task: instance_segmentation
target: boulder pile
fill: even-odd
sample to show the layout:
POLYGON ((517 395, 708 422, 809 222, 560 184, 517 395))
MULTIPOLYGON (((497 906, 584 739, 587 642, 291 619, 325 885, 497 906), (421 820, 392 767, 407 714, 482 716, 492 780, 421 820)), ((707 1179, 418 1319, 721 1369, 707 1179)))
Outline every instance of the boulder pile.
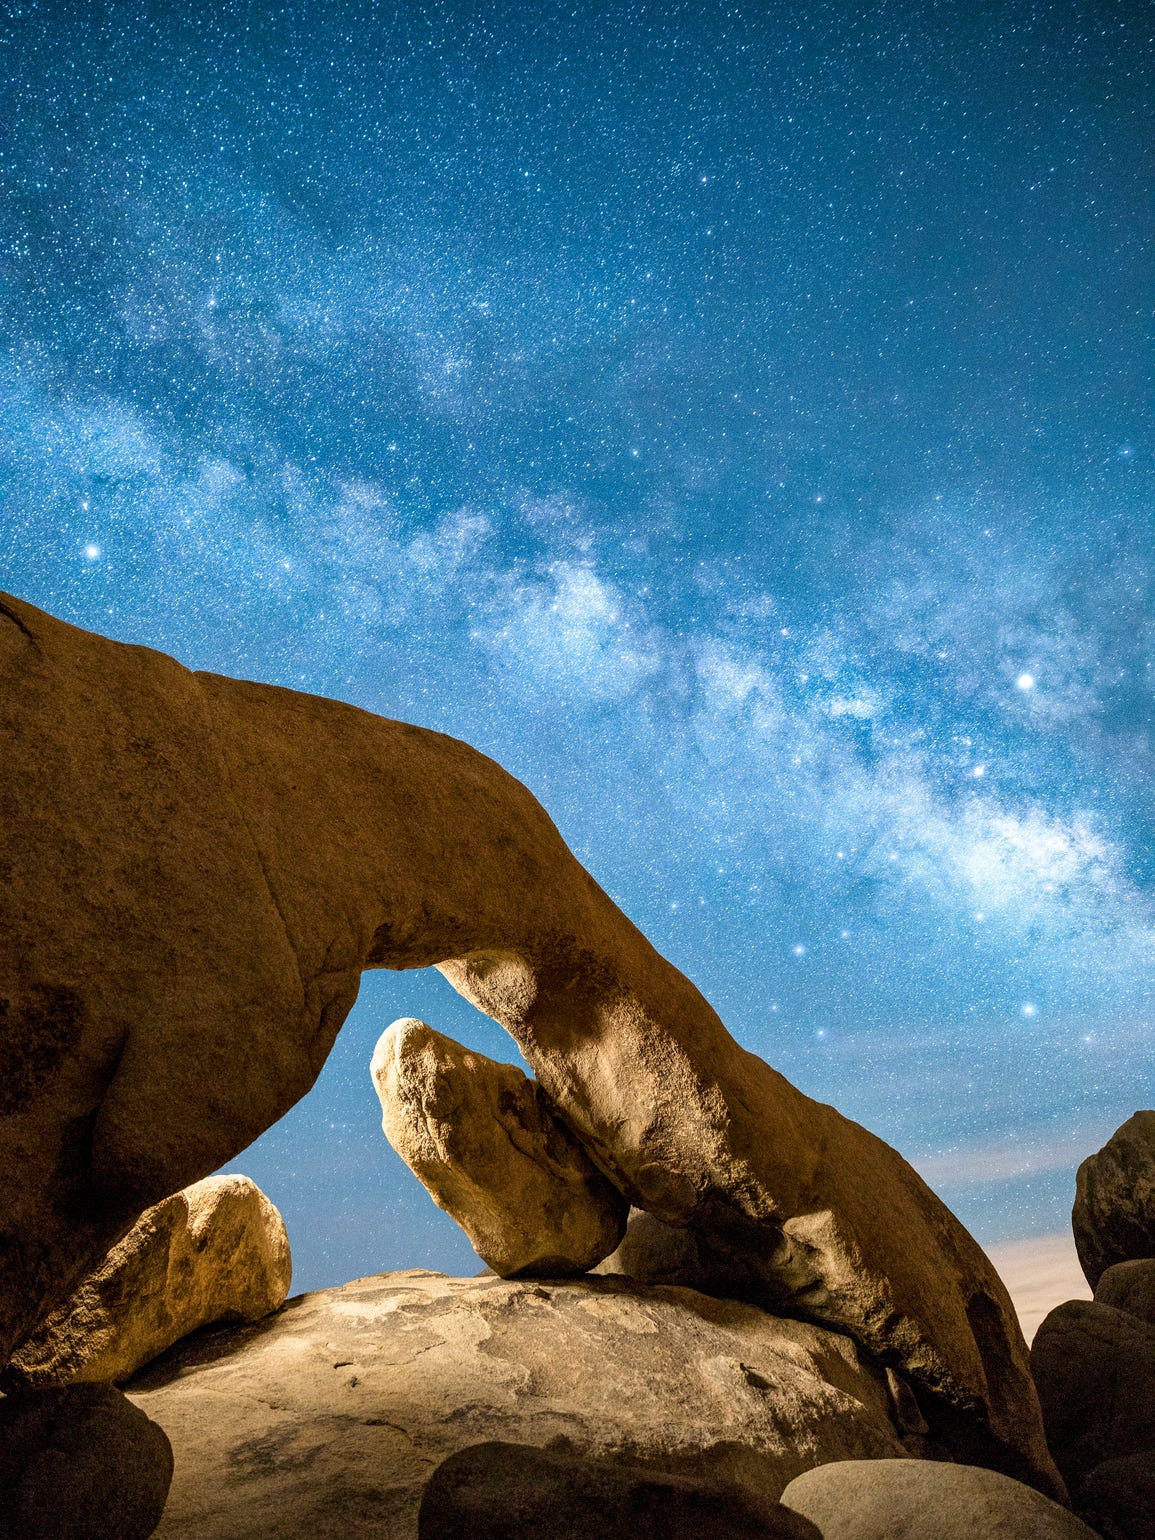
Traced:
POLYGON ((1049 1445, 1069 1487, 1076 1510, 1108 1540, 1155 1540, 1155 1111, 1137 1111, 1100 1150, 1082 1163, 1077 1174, 1072 1224, 1081 1264, 1095 1294, 1091 1301, 1071 1300, 1052 1311, 1037 1330, 1031 1353, 1031 1367, 1040 1396, 1049 1445))

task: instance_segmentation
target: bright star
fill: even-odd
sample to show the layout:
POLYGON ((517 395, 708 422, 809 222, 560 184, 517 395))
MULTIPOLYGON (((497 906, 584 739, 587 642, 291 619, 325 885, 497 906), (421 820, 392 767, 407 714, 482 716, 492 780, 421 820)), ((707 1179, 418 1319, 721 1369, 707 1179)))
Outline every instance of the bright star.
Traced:
POLYGON ((88 544, 85 548, 84 554, 89 561, 95 561, 99 559, 101 555, 101 549, 99 545, 95 544, 88 544))
POLYGON ((1033 689, 1036 683, 1035 677, 1029 673, 1025 672, 1019 675, 1016 680, 1017 687, 1024 692, 1033 689))
POLYGON ((1029 1018, 1034 1016, 1038 1010, 1032 1002, 1026 1002, 1021 1007, 1021 1014, 1025 1017, 1029 1018))

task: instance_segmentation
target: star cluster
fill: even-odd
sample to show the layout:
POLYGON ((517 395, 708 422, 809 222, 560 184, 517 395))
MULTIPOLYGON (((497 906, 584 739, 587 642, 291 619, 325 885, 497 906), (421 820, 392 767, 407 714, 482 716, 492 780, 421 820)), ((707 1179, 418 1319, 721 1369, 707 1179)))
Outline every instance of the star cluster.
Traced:
MULTIPOLYGON (((1152 23, 1141 7, 1084 3, 933 4, 469 3, 70 6, 0 5, 0 584, 72 621, 218 670, 316 691, 467 738, 528 782, 599 881, 708 996, 741 1042, 904 1149, 984 1239, 1017 1237, 1061 1225, 1075 1163, 1150 1095, 1155 909, 1150 783, 1153 753, 1152 342, 1152 23)), ((378 1032, 408 1013, 507 1058, 513 1046, 430 974, 371 978, 313 1095, 238 1161, 287 1211, 302 1286, 396 1265, 467 1266, 470 1254, 384 1146, 365 1063, 378 1032)))

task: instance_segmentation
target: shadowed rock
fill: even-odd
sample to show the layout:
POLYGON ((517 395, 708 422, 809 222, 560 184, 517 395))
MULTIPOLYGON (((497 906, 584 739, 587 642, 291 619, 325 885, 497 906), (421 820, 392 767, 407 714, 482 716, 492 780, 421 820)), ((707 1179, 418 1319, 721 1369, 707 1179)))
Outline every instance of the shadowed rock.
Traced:
POLYGON ((0 1399, 0 1540, 146 1540, 161 1518, 173 1472, 172 1450, 162 1429, 115 1388, 105 1383, 23 1391, 0 1399))
POLYGON ((1070 1301, 1056 1308, 1041 1324, 1032 1346, 1031 1365, 1038 1388, 1050 1449, 1076 1500, 1084 1477, 1105 1460, 1155 1449, 1155 1328, 1126 1312, 1096 1301, 1070 1301))
POLYGON ((1155 1258, 1118 1262, 1106 1269, 1099 1277, 1094 1296, 1096 1302, 1125 1311, 1155 1327, 1155 1258))
POLYGON ((419 1517, 418 1540, 558 1540, 605 1540, 609 1536, 628 1536, 632 1540, 701 1540, 704 1535, 726 1536, 728 1540, 823 1540, 815 1526, 778 1505, 765 1504, 736 1488, 611 1460, 595 1460, 559 1449, 542 1450, 529 1445, 494 1442, 472 1446, 447 1459, 433 1474, 423 1496, 419 1517))
POLYGON ((1155 1540, 1155 1449, 1136 1454, 1108 1460, 1096 1467, 1082 1483, 1080 1491, 1080 1513, 1105 1540, 1155 1540))
POLYGON ((77 1381, 122 1381, 179 1339, 206 1325, 223 1321, 256 1321, 277 1308, 286 1297, 291 1279, 290 1247, 280 1212, 247 1176, 230 1175, 206 1178, 146 1211, 101 1264, 15 1353, 6 1375, 8 1382, 57 1386, 77 1381))
POLYGON ((1138 1111, 1115 1132, 1102 1149, 1085 1159, 1078 1169, 1072 1219, 1076 1247, 1085 1276, 1094 1289, 1105 1269, 1119 1262, 1155 1257, 1155 1111, 1138 1111))
POLYGON ((513 1065, 502 1064, 470 1051, 416 1019, 396 1021, 379 1039, 370 1069, 382 1106, 383 1130, 392 1145, 444 1209, 464 1228, 479 1256, 499 1275, 566 1276, 582 1273, 616 1247, 624 1229, 628 1204, 592 1163, 574 1136, 554 1117, 539 1087, 513 1065))
POLYGON ((937 1433, 964 1457, 1053 1481, 1019 1330, 1007 1292, 979 1247, 896 1151, 829 1107, 812 1101, 733 1040, 695 987, 656 952, 576 861, 538 802, 500 767, 460 742, 313 696, 189 671, 165 656, 76 630, 11 597, 0 615, 0 813, 5 822, 0 947, 5 1074, 0 1095, 0 1353, 8 1353, 146 1207, 219 1167, 283 1114, 311 1086, 356 995, 361 969, 437 966, 464 996, 511 1031, 550 1101, 612 1183, 637 1206, 701 1232, 746 1258, 767 1304, 839 1326, 910 1378, 937 1433))

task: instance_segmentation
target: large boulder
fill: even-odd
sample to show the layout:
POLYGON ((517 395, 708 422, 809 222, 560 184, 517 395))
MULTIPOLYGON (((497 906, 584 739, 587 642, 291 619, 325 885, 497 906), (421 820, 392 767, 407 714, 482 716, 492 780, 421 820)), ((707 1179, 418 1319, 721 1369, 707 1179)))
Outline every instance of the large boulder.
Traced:
POLYGON ((668 1474, 626 1461, 586 1459, 565 1449, 542 1450, 526 1445, 494 1442, 471 1446, 451 1456, 437 1468, 426 1487, 419 1512, 417 1540, 559 1540, 604 1540, 611 1535, 637 1540, 701 1540, 705 1536, 725 1536, 727 1540, 823 1540, 818 1529, 777 1504, 771 1505, 738 1488, 701 1477, 668 1474))
POLYGON ((62 1385, 77 1381, 122 1381, 177 1340, 205 1325, 225 1321, 255 1321, 281 1306, 291 1281, 290 1247, 280 1212, 248 1177, 232 1175, 206 1178, 148 1210, 81 1285, 16 1351, 6 1373, 6 1381, 37 1385, 62 1385))
POLYGON ((885 1379, 845 1335, 677 1288, 644 1288, 616 1278, 543 1283, 403 1271, 292 1299, 279 1314, 255 1326, 211 1333, 181 1343, 130 1383, 128 1394, 168 1432, 177 1468, 160 1535, 201 1540, 299 1540, 300 1535, 336 1533, 413 1540, 425 1487, 444 1460, 476 1444, 499 1442, 555 1448, 561 1439, 576 1458, 626 1463, 747 1495, 750 1504, 772 1504, 788 1480, 819 1461, 900 1455, 885 1379))
POLYGON ((782 1505, 813 1521, 824 1540, 1099 1540, 1083 1521, 1031 1488, 987 1469, 938 1461, 900 1460, 838 1462, 810 1470, 792 1481, 782 1495, 782 1505))
POLYGON ((1031 1351, 1031 1365, 1039 1392, 1050 1449, 1077 1502, 1083 1481, 1094 1468, 1106 1460, 1155 1449, 1155 1328, 1129 1313, 1095 1301, 1070 1301, 1054 1309, 1037 1331, 1031 1351))
POLYGON ((1101 1150, 1085 1159, 1078 1168, 1072 1224, 1079 1259, 1088 1282, 1094 1289, 1106 1268, 1123 1261, 1155 1257, 1155 1111, 1139 1110, 1116 1131, 1101 1150))
POLYGON ((172 1450, 163 1431, 114 1387, 104 1383, 17 1392, 0 1398, 0 1540, 147 1540, 159 1522, 173 1473, 172 1450))
POLYGON ((628 1203, 598 1170, 572 1133, 554 1115, 540 1087, 517 1068, 470 1051, 416 1019, 396 1021, 378 1040, 370 1071, 380 1099, 385 1136, 443 1208, 463 1227, 479 1256, 500 1276, 568 1276, 583 1273, 615 1249, 624 1231, 628 1203))
POLYGON ((0 1091, 0 1359, 29 1334, 145 1208, 223 1165, 287 1110, 314 1082, 367 968, 439 967, 454 987, 513 1034, 545 1093, 606 1177, 637 1206, 710 1237, 746 1259, 767 1305, 835 1326, 908 1375, 937 1434, 959 1454, 1054 1485, 1019 1328, 1007 1292, 981 1249, 898 1153, 832 1108, 812 1101, 735 1042, 695 987, 657 953, 577 862, 538 802, 501 768, 460 742, 325 699, 187 670, 163 655, 79 631, 12 597, 0 597, 0 811, 5 827, 0 894, 0 1020, 6 1072, 0 1091))

